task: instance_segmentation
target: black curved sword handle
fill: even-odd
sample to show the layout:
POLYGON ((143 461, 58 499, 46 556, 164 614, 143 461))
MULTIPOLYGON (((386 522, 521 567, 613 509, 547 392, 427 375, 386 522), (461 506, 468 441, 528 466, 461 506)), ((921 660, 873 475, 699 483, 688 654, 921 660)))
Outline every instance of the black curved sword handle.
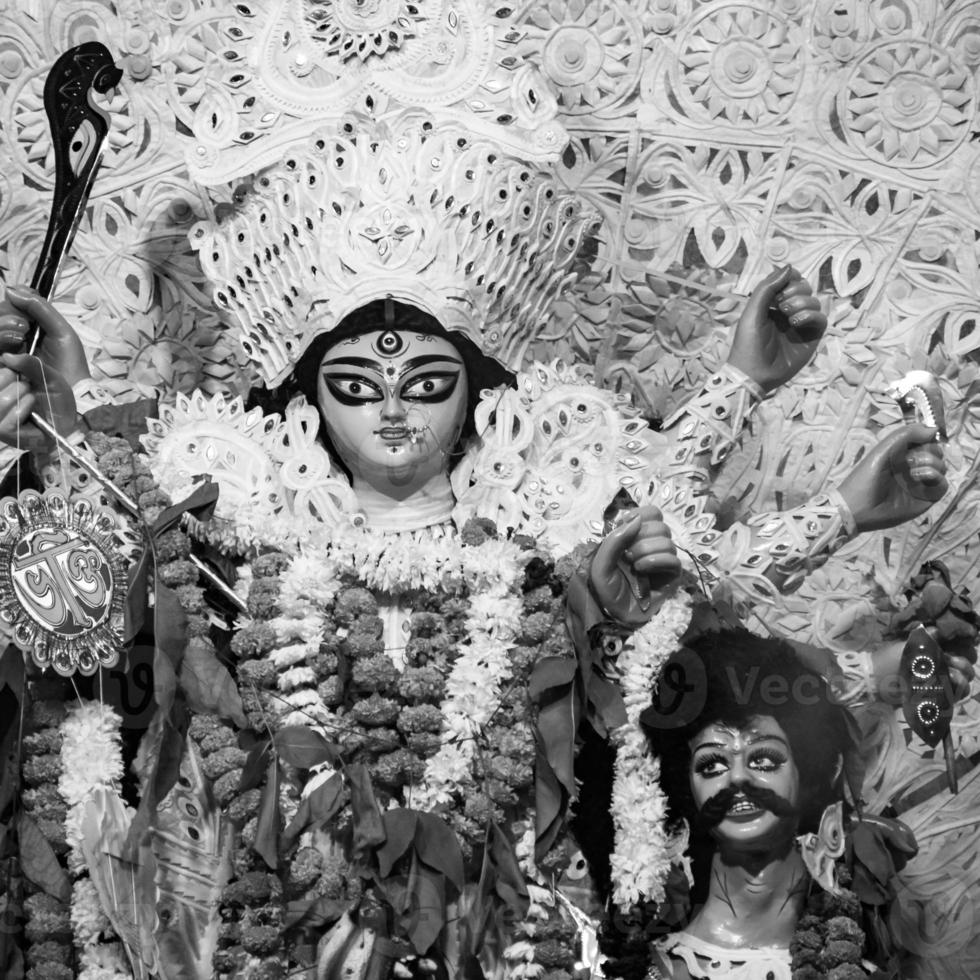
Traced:
MULTIPOLYGON (((44 104, 51 131, 56 167, 54 195, 46 236, 31 285, 44 297, 51 297, 62 259, 70 246, 87 201, 101 158, 109 127, 109 115, 94 102, 94 93, 107 94, 118 84, 124 74, 116 66, 108 49, 101 42, 90 41, 69 50, 58 58, 47 77, 44 90, 44 104)), ((37 331, 32 329, 28 337, 27 350, 33 354, 37 341, 37 331)))

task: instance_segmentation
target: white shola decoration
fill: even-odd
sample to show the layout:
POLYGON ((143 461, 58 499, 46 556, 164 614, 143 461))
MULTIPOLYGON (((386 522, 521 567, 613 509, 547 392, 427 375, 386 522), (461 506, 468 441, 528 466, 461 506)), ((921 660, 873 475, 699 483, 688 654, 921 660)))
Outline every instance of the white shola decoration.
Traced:
POLYGON ((191 237, 205 271, 215 284, 215 301, 235 322, 233 332, 260 379, 271 388, 283 382, 313 338, 334 328, 344 316, 379 296, 379 282, 388 295, 434 315, 447 329, 460 331, 486 353, 515 368, 554 301, 577 275, 573 267, 581 242, 596 222, 596 214, 563 188, 551 174, 504 154, 489 140, 461 135, 458 125, 446 126, 416 113, 402 113, 382 124, 352 116, 340 129, 320 131, 305 145, 292 148, 280 167, 262 176, 238 214, 220 225, 200 222, 191 237))

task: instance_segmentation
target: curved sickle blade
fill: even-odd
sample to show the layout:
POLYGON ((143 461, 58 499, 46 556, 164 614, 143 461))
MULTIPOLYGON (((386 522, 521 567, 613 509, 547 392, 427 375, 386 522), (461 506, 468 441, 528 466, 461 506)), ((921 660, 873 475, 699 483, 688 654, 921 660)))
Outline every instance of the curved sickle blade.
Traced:
MULTIPOLYGON (((44 98, 55 154, 56 175, 51 214, 44 243, 31 285, 46 298, 53 292, 61 262, 71 244, 98 168, 109 127, 109 115, 94 102, 94 93, 109 93, 122 79, 122 71, 116 67, 109 51, 102 43, 91 41, 75 47, 60 56, 46 79, 44 98)), ((32 335, 27 349, 32 352, 36 341, 32 335)))

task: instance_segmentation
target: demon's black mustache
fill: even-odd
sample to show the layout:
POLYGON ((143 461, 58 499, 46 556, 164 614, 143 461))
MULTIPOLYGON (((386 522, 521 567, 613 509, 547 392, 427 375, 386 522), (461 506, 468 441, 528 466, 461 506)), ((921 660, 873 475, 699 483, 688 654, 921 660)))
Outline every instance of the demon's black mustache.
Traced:
POLYGON ((698 813, 697 824, 701 829, 708 830, 719 824, 726 816, 736 799, 743 798, 759 807, 770 811, 780 817, 791 817, 797 815, 798 809, 789 801, 770 789, 756 786, 750 783, 730 785, 707 800, 698 813))

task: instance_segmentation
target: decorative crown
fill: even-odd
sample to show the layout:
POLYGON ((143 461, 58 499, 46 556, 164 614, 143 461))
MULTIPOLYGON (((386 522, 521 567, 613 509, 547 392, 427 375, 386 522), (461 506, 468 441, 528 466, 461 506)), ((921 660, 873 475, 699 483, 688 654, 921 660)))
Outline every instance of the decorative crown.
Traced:
POLYGON ((432 314, 446 329, 460 331, 488 354, 516 370, 529 343, 548 317, 550 304, 576 276, 573 267, 580 244, 597 218, 548 173, 504 154, 487 139, 466 134, 457 123, 439 123, 416 111, 405 111, 381 124, 361 116, 349 116, 334 134, 319 133, 258 180, 256 190, 233 218, 219 225, 200 223, 191 234, 205 271, 214 282, 216 303, 233 317, 243 350, 267 386, 281 383, 314 337, 333 329, 345 315, 371 301, 388 295, 432 314))

